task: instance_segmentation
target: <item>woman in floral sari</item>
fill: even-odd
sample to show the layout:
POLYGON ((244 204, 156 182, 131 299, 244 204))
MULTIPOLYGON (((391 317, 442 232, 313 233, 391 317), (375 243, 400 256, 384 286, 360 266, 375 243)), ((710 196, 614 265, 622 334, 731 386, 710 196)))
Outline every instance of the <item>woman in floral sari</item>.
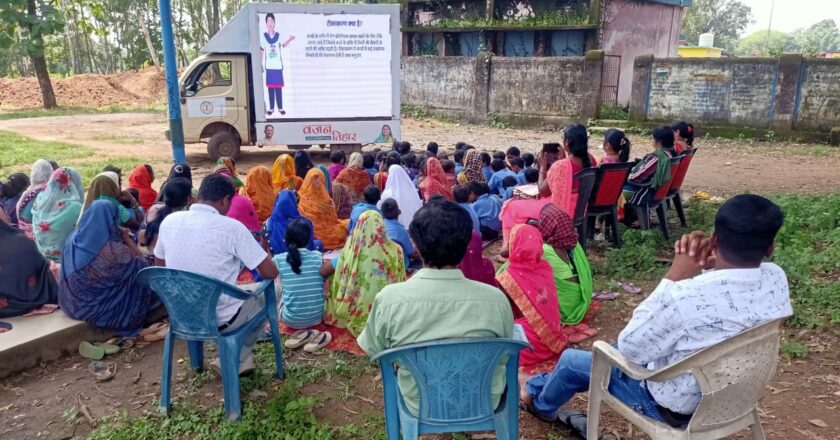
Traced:
POLYGON ((370 176, 363 166, 363 157, 361 153, 355 152, 350 155, 348 166, 340 172, 334 182, 342 184, 352 191, 354 202, 362 201, 365 188, 371 184, 370 176))
POLYGON ((481 182, 486 182, 486 177, 483 171, 483 167, 484 165, 478 152, 474 149, 471 149, 466 152, 464 159, 464 170, 457 176, 459 185, 474 181, 481 182))
POLYGON ((287 189, 295 191, 299 190, 304 180, 296 175, 295 163, 293 158, 287 154, 281 154, 275 161, 271 169, 272 179, 272 184, 276 193, 287 189))
POLYGON ((338 249, 344 244, 347 234, 347 226, 350 221, 342 221, 338 218, 335 206, 326 189, 324 181, 324 174, 318 169, 310 169, 299 192, 300 198, 298 208, 301 215, 311 220, 313 224, 315 237, 322 242, 325 249, 338 249))
POLYGON ((511 245, 510 260, 496 275, 496 279, 502 289, 515 304, 515 323, 521 326, 533 349, 523 351, 520 355, 520 366, 532 365, 556 358, 567 345, 567 338, 562 327, 552 267, 543 258, 543 241, 539 230, 532 225, 518 225, 512 229, 510 241, 511 245))
POLYGON ((226 167, 229 171, 232 179, 237 189, 241 188, 243 186, 243 182, 238 178, 236 167, 236 162, 232 157, 223 156, 216 161, 216 165, 221 165, 226 167))
POLYGON ((251 200, 258 215, 259 222, 262 223, 270 217, 275 199, 275 191, 272 185, 272 175, 270 170, 264 166, 255 166, 249 170, 244 187, 239 190, 240 194, 251 200))
POLYGON ((442 167, 438 159, 433 157, 426 160, 426 170, 425 177, 419 185, 419 188, 425 202, 427 202, 435 195, 442 195, 448 200, 452 200, 452 187, 449 183, 447 176, 442 167))
POLYGON ((52 174, 45 190, 38 195, 32 206, 33 232, 37 246, 47 259, 54 261, 60 260, 65 241, 75 227, 81 211, 84 192, 80 174, 73 169, 65 167, 57 170, 52 174))
MULTIPOLYGON (((382 215, 375 211, 366 211, 360 217, 350 238, 345 245, 335 263, 335 269, 326 304, 325 323, 340 328, 347 328, 353 336, 358 336, 365 326, 369 312, 376 295, 386 285, 405 281, 405 263, 401 246, 389 239, 386 233, 382 215)), ((322 275, 328 276, 332 271, 322 269, 322 275)))
POLYGON ((58 296, 60 308, 71 318, 85 321, 97 327, 115 332, 120 336, 135 336, 142 327, 148 314, 160 303, 152 291, 135 283, 136 274, 148 265, 126 230, 119 227, 118 209, 111 203, 101 200, 93 203, 82 217, 78 229, 68 238, 61 261, 62 265, 58 296))
POLYGON ((22 231, 24 235, 30 239, 34 239, 32 224, 32 207, 37 196, 46 189, 47 184, 54 170, 48 160, 40 159, 33 166, 30 175, 30 186, 25 190, 16 206, 18 222, 18 226, 22 231))

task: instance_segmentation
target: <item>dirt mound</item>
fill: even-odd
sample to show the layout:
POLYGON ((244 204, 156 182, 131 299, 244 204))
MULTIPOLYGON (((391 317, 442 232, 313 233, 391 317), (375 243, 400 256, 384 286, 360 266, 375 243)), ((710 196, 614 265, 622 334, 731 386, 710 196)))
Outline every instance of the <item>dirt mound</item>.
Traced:
MULTIPOLYGON (((165 95, 165 79, 163 71, 158 72, 153 67, 141 71, 120 73, 112 75, 86 74, 77 75, 65 78, 53 77, 52 81, 59 106, 74 106, 95 107, 113 105, 144 105, 161 101, 165 95)), ((42 106, 40 89, 36 77, 26 78, 0 78, 0 104, 10 107, 21 108, 33 108, 42 106)))

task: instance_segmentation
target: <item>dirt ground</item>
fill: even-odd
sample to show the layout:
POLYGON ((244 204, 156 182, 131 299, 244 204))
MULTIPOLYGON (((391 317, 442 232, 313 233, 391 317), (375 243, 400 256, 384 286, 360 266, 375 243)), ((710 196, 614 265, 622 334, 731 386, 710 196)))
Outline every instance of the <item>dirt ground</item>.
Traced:
MULTIPOLYGON (((118 370, 115 379, 97 385, 86 372, 87 362, 74 355, 23 373, 0 382, 0 439, 15 439, 84 437, 91 429, 85 422, 74 428, 66 422, 69 410, 83 403, 95 419, 125 410, 131 417, 156 411, 162 344, 157 343, 116 356, 118 370)), ((698 138, 699 152, 686 181, 686 190, 704 189, 715 195, 729 195, 746 191, 767 194, 782 192, 811 193, 837 192, 840 186, 840 152, 823 147, 782 143, 761 143, 698 138)), ((774 380, 759 406, 768 439, 840 439, 840 359, 838 331, 786 330, 787 336, 808 345, 808 358, 791 361, 781 360, 774 380), (809 421, 819 419, 829 426, 822 428, 809 421)), ((0 121, 0 129, 14 131, 32 138, 85 144, 109 156, 137 156, 163 163, 169 159, 169 147, 163 135, 167 123, 164 115, 144 113, 73 116, 0 121)), ((543 142, 557 140, 558 133, 528 130, 499 130, 481 126, 462 126, 427 120, 407 120, 403 122, 403 138, 414 142, 416 150, 432 139, 448 149, 460 140, 491 151, 514 145, 535 153, 543 142)), ((338 426, 349 423, 363 423, 364 412, 381 412, 381 387, 372 368, 350 382, 326 381, 304 387, 300 393, 325 398, 323 405, 315 410, 317 418, 338 426)), ((216 379, 197 386, 191 383, 185 346, 177 343, 174 370, 176 399, 190 394, 208 407, 220 404, 222 384, 216 379)), ((632 311, 644 297, 624 295, 602 307, 592 324, 601 330, 597 339, 613 342, 632 311)), ((541 422, 522 412, 520 439, 574 438, 568 430, 541 422)), ((269 166, 282 150, 278 148, 246 149, 237 167, 243 173, 256 164, 269 166)), ((645 439, 617 416, 608 412, 602 422, 608 432, 621 439, 645 439)), ((212 167, 203 144, 186 147, 190 164, 197 167, 197 177, 206 174, 212 167)), ((325 362, 335 354, 306 355, 286 354, 289 365, 325 362)), ((634 135, 634 156, 647 151, 648 140, 634 135)), ((585 396, 576 397, 572 405, 585 409, 585 396)), ((599 146, 593 142, 593 154, 600 154, 599 146)), ((732 438, 749 438, 745 432, 732 438)), ((654 286, 645 285, 646 295, 654 286)), ((243 396, 251 401, 259 396, 243 396)), ((591 340, 580 346, 588 348, 591 340)))
MULTIPOLYGON (((730 195, 748 191, 768 194, 783 192, 808 193, 826 193, 840 190, 840 150, 824 146, 776 142, 760 142, 711 138, 696 140, 699 150, 686 179, 685 190, 692 191, 701 189, 716 195, 730 195)), ((13 131, 35 139, 78 143, 98 149, 104 154, 114 156, 132 155, 167 162, 171 156, 170 146, 164 137, 167 123, 165 114, 149 113, 119 113, 67 116, 0 121, 0 129, 13 131)), ((504 150, 514 145, 525 151, 538 152, 543 142, 558 141, 559 132, 518 129, 495 129, 484 126, 452 124, 433 120, 404 119, 402 126, 403 138, 413 143, 415 150, 423 150, 427 142, 435 141, 450 152, 457 141, 464 141, 481 149, 504 150)), ((282 147, 244 147, 237 167, 240 173, 245 173, 252 166, 260 164, 270 167, 277 155, 285 151, 282 147)), ((204 144, 187 145, 187 154, 190 165, 197 168, 197 177, 207 173, 213 168, 204 144)), ((633 144, 632 155, 639 157, 650 150, 650 139, 635 135, 630 137, 633 144)), ((590 149, 594 155, 601 156, 601 138, 593 136, 590 149)), ((328 150, 310 149, 316 159, 325 160, 328 150)))
MULTIPOLYGON (((150 68, 135 72, 126 72, 110 75, 88 74, 75 75, 67 78, 53 77, 52 81, 59 106, 75 106, 94 107, 114 105, 132 106, 154 104, 165 98, 165 72, 150 68)), ((39 108, 42 103, 41 93, 36 77, 24 78, 0 78, 0 105, 15 108, 39 108)))

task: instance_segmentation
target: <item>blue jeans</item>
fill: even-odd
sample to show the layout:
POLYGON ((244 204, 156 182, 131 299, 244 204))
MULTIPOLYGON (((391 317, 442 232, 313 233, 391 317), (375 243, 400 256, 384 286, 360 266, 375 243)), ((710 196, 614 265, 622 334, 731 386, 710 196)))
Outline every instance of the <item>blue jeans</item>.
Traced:
MULTIPOLYGON (((534 410, 547 417, 553 417, 561 406, 569 401, 577 392, 587 392, 589 388, 592 359, 592 352, 570 349, 566 349, 562 354, 553 372, 538 374, 529 379, 526 386, 526 391, 533 399, 534 410)), ((655 401, 649 392, 640 381, 630 378, 617 369, 613 367, 608 389, 611 394, 624 403, 643 415, 659 421, 665 422, 658 409, 655 401)))

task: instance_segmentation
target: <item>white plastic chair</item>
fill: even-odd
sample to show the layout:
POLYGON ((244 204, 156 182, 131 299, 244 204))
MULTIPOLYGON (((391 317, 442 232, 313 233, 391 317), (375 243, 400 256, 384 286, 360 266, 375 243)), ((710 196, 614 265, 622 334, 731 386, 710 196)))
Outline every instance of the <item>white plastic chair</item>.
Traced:
POLYGON ((597 440, 602 401, 654 439, 718 439, 750 427, 754 440, 765 439, 756 407, 759 399, 775 374, 778 359, 779 339, 779 329, 783 319, 777 319, 743 332, 727 340, 698 352, 674 364, 654 372, 629 362, 617 349, 602 341, 595 342, 593 348, 593 359, 589 395, 587 440, 597 440), (608 392, 611 367, 617 367, 633 379, 660 382, 669 380, 686 373, 694 374, 702 392, 701 400, 686 429, 678 429, 646 417, 624 404, 608 392))

